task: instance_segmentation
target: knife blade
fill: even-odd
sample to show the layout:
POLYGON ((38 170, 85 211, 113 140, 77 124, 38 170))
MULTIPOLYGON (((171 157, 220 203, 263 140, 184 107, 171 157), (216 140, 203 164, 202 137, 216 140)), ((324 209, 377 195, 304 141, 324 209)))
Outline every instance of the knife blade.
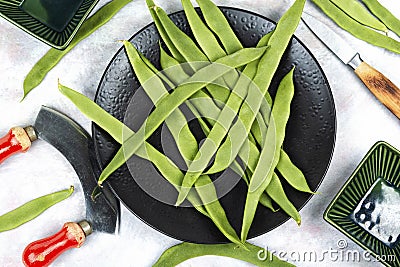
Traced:
POLYGON ((384 104, 396 117, 400 119, 400 89, 392 82, 380 72, 362 60, 360 54, 332 30, 322 22, 313 16, 303 11, 302 18, 304 23, 322 42, 327 47, 344 63, 352 68, 355 73, 366 86, 382 104, 384 104))
POLYGON ((94 200, 90 197, 93 190, 97 185, 97 178, 100 173, 100 168, 95 159, 92 139, 88 133, 77 123, 65 115, 53 109, 43 106, 38 113, 34 126, 29 126, 29 129, 34 131, 36 137, 47 142, 57 149, 71 164, 78 176, 83 190, 86 208, 86 214, 85 219, 78 223, 69 222, 64 225, 61 231, 50 237, 33 242, 27 246, 23 254, 23 261, 28 266, 34 266, 39 263, 45 266, 45 263, 49 264, 53 261, 64 251, 72 247, 80 247, 83 243, 87 235, 94 231, 109 233, 114 233, 118 230, 120 205, 116 198, 112 193, 106 183, 102 190, 102 194, 94 200))

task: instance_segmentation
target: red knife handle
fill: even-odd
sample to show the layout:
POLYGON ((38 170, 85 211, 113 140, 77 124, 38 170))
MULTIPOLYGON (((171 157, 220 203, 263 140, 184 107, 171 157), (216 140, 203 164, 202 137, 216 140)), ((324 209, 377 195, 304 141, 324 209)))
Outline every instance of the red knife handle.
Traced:
POLYGON ((90 225, 87 221, 83 221, 78 223, 71 222, 65 223, 61 230, 55 234, 46 238, 30 243, 25 249, 23 253, 22 258, 24 265, 30 267, 42 267, 47 266, 53 262, 60 255, 65 251, 71 248, 79 248, 83 244, 85 240, 87 235, 91 233, 92 229, 90 225))
POLYGON ((6 159, 12 155, 19 152, 25 152, 30 148, 32 141, 36 140, 37 138, 33 127, 30 126, 25 128, 19 127, 15 127, 10 129, 10 130, 4 137, 0 138, 0 164, 6 159))

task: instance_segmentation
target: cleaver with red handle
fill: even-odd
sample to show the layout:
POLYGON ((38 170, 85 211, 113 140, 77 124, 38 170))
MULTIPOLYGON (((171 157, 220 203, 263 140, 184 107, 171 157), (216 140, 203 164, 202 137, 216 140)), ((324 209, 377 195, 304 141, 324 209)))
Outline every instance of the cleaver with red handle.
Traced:
POLYGON ((23 261, 26 266, 37 267, 47 266, 55 260, 61 254, 68 249, 81 246, 85 241, 86 237, 94 231, 109 233, 114 233, 118 230, 120 209, 119 201, 115 197, 110 190, 107 184, 101 189, 101 194, 94 201, 90 195, 97 186, 97 178, 100 173, 100 169, 95 158, 92 139, 88 133, 77 123, 65 115, 53 109, 43 106, 39 112, 34 125, 26 127, 15 127, 10 130, 8 134, 0 139, 0 163, 12 155, 19 152, 24 152, 28 150, 34 140, 40 139, 46 141, 62 153, 65 158, 69 161, 76 172, 79 178, 84 193, 86 209, 86 216, 79 222, 69 222, 65 223, 61 230, 52 236, 33 242, 26 247, 23 253, 23 261))

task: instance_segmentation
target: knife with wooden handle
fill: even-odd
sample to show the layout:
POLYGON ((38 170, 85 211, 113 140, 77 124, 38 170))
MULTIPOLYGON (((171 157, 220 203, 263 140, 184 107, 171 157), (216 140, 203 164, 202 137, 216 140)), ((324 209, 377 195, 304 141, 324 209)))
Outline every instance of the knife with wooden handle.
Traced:
POLYGON ((343 62, 351 67, 359 78, 381 103, 383 103, 396 117, 400 119, 400 89, 384 75, 361 59, 360 54, 351 47, 340 37, 323 23, 308 13, 303 13, 302 18, 303 21, 306 25, 330 50, 343 62))

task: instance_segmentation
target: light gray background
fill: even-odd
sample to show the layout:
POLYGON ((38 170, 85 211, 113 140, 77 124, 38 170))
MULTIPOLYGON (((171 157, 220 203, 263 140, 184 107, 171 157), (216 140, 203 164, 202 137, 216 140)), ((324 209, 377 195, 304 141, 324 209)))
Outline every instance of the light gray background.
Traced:
MULTIPOLYGON (((337 242, 343 239, 348 243, 347 250, 363 251, 358 246, 321 219, 323 213, 329 203, 375 141, 384 140, 400 149, 400 127, 398 119, 380 104, 355 76, 351 69, 345 66, 301 23, 296 34, 310 49, 321 65, 327 76, 332 89, 337 111, 337 134, 335 152, 328 172, 317 195, 301 210, 302 224, 300 228, 290 220, 276 230, 249 241, 272 250, 290 253, 317 252, 320 258, 328 249, 338 249, 337 242)), ((53 107, 69 115, 90 131, 90 123, 57 89, 57 78, 64 84, 93 98, 102 74, 112 57, 121 45, 117 40, 127 39, 144 26, 152 21, 143 0, 133 0, 108 23, 74 48, 47 76, 40 86, 32 92, 24 102, 20 103, 24 77, 49 47, 0 18, 0 135, 4 134, 14 125, 27 125, 32 123, 42 104, 53 107)), ((77 191, 67 200, 56 205, 34 220, 14 230, 0 233, 0 266, 20 266, 22 250, 29 243, 58 231, 65 221, 78 221, 84 217, 85 210, 82 192, 77 177, 69 163, 47 143, 38 140, 28 153, 16 156, 0 165, 0 215, 32 199, 74 185, 77 191)), ((145 224, 123 208, 120 234, 115 236, 93 233, 82 248, 64 253, 53 266, 151 266, 165 249, 180 242, 159 233, 145 224)), ((307 3, 305 10, 319 18, 356 48, 369 63, 380 70, 396 84, 400 85, 400 56, 360 41, 342 30, 326 17, 312 3, 307 3)), ((229 1, 225 0, 214 0, 219 5, 239 7, 259 13, 277 21, 293 1, 251 0, 229 1)), ((182 266, 248 266, 242 262, 225 258, 207 256, 185 262, 182 266)), ((377 266, 381 264, 362 260, 358 262, 334 261, 325 256, 324 262, 291 261, 299 266, 377 266)), ((159 4, 169 13, 182 9, 179 0, 157 0, 159 4)), ((400 6, 397 1, 383 0, 381 1, 400 18, 400 6)), ((98 7, 107 1, 100 0, 98 7)))

